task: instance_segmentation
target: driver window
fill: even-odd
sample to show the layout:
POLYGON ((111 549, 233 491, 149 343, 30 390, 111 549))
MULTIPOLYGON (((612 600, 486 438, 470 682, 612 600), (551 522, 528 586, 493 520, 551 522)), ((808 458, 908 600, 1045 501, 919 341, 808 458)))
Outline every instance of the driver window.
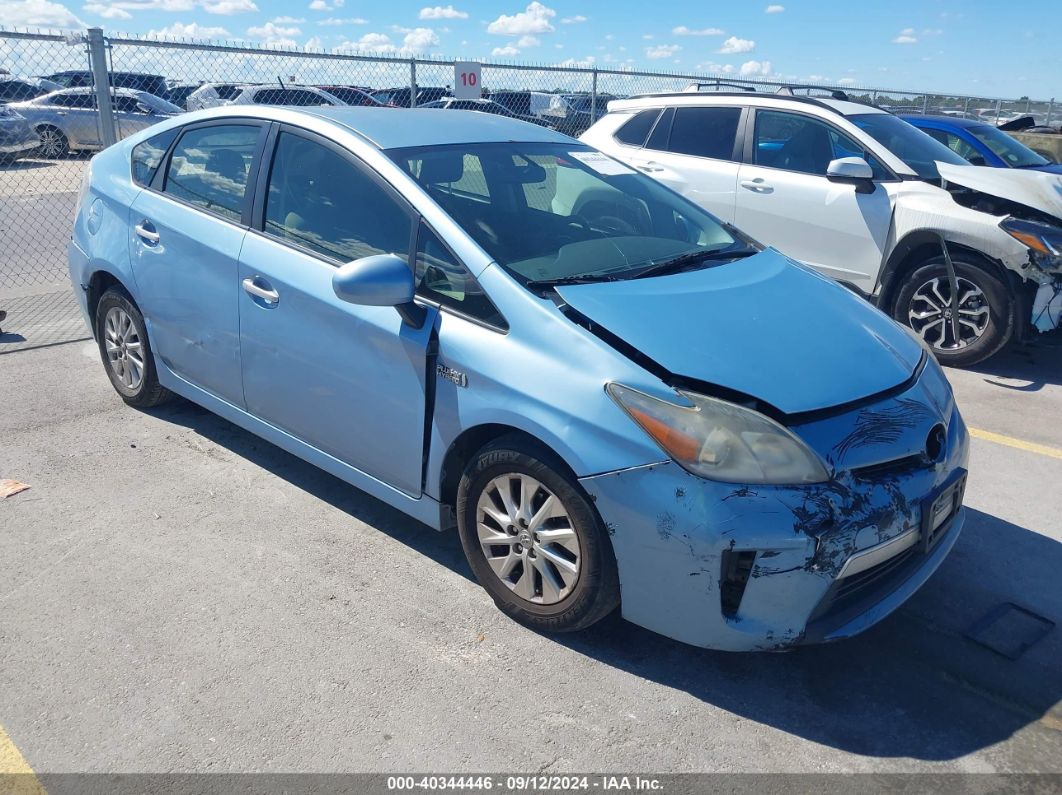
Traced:
POLYGON ((465 266, 458 261, 432 230, 422 223, 419 231, 415 275, 417 294, 441 305, 450 307, 495 326, 506 328, 505 321, 465 266))
POLYGON ((882 165, 858 143, 833 127, 808 116, 793 113, 759 110, 756 114, 754 141, 754 162, 758 165, 815 175, 825 176, 830 162, 835 159, 847 157, 861 157, 867 160, 873 171, 873 179, 886 179, 889 175, 882 165))
POLYGON ((389 194, 349 160, 330 148, 297 135, 283 132, 279 136, 270 176, 266 201, 265 232, 342 263, 377 254, 392 253, 404 258, 408 257, 411 222, 406 212, 389 194))

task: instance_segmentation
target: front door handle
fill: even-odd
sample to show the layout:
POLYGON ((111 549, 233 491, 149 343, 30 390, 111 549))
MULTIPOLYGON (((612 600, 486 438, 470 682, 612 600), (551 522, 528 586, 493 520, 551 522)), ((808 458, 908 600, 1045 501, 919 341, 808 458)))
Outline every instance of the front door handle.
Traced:
POLYGON ((264 286, 258 282, 262 281, 259 276, 251 278, 247 278, 242 281, 242 286, 245 292, 252 296, 260 299, 270 305, 276 305, 279 301, 279 293, 275 290, 268 286, 264 286))
POLYGON ((145 219, 134 227, 136 235, 146 244, 150 246, 156 246, 160 241, 160 236, 153 224, 148 220, 145 219))
POLYGON ((652 173, 661 172, 665 169, 658 164, 653 162, 649 162, 639 165, 637 165, 636 168, 646 173, 652 173))
POLYGON ((754 192, 761 193, 773 193, 773 187, 767 183, 763 178, 756 178, 752 180, 742 180, 740 183, 741 187, 754 192))

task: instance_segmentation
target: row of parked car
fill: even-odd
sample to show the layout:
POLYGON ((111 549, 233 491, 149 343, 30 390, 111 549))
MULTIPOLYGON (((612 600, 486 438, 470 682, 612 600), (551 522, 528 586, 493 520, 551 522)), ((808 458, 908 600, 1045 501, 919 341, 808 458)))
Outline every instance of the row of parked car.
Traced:
MULTIPOLYGON (((231 104, 260 104, 282 106, 366 106, 399 108, 420 107, 472 110, 519 119, 577 137, 605 113, 606 104, 616 96, 598 95, 596 109, 589 95, 517 91, 491 91, 480 99, 456 99, 448 87, 419 87, 414 98, 410 86, 381 89, 339 84, 302 85, 231 83, 169 83, 163 76, 134 72, 111 72, 112 99, 119 138, 176 113, 231 104)), ((0 160, 8 161, 34 153, 55 159, 75 150, 97 150, 100 146, 101 133, 90 71, 70 70, 41 77, 0 77, 0 129, 0 160)))

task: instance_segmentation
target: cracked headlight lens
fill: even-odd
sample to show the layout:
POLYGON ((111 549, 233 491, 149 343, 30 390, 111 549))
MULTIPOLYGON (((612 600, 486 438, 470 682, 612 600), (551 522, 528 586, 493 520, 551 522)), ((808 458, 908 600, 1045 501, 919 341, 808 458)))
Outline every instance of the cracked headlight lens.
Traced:
POLYGON ((788 485, 826 482, 830 477, 821 460, 798 438, 784 427, 758 412, 721 400, 687 392, 678 392, 693 405, 683 406, 661 400, 613 382, 607 386, 608 393, 645 432, 677 463, 693 474, 713 480, 732 483, 788 485))
POLYGON ((1051 257, 1062 257, 1062 228, 1035 222, 1012 218, 1008 218, 1001 222, 1000 227, 1014 238, 1038 253, 1051 257))

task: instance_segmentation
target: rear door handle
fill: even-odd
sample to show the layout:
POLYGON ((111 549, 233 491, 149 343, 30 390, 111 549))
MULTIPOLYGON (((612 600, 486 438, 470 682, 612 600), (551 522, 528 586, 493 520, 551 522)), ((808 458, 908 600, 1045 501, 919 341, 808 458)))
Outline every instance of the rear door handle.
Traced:
POLYGON ((741 187, 754 192, 761 193, 769 193, 773 192, 773 187, 767 183, 761 178, 757 178, 752 180, 742 180, 740 183, 741 187))
POLYGON ((160 240, 160 236, 153 224, 149 220, 145 220, 138 224, 134 228, 137 235, 146 245, 154 246, 158 244, 160 240))
POLYGON ((259 277, 247 278, 242 281, 242 286, 245 292, 252 296, 260 299, 270 305, 276 305, 279 301, 279 293, 270 287, 266 282, 264 286, 258 282, 265 282, 259 277))

